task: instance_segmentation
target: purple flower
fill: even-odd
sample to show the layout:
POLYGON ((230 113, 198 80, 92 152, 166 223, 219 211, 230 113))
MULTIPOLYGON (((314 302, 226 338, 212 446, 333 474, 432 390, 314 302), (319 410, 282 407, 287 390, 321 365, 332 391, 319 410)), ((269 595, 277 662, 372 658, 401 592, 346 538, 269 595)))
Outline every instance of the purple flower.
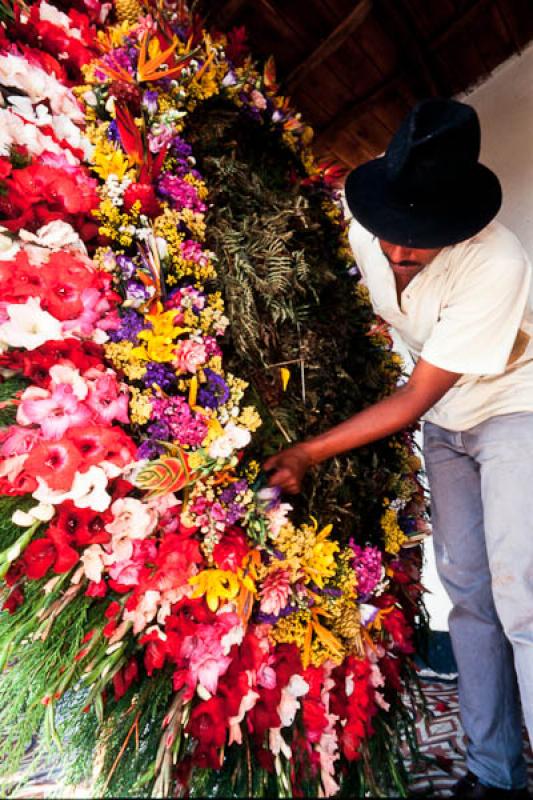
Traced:
POLYGON ((165 422, 160 420, 152 423, 147 429, 147 431, 153 439, 166 440, 170 438, 170 430, 169 425, 165 422))
POLYGON ((180 137, 181 136, 176 135, 172 140, 171 148, 173 152, 173 154, 179 158, 186 159, 192 155, 192 146, 187 142, 180 137))
POLYGON ((120 137, 116 120, 114 118, 109 125, 107 131, 107 138, 114 143, 119 141, 120 137))
POLYGON ((126 280, 131 279, 134 275, 137 268, 133 260, 124 255, 121 254, 116 257, 116 262, 122 274, 121 277, 126 280))
POLYGON ((199 446, 207 434, 207 423, 203 417, 194 413, 182 396, 162 398, 158 397, 152 399, 153 415, 156 419, 168 425, 171 439, 179 444, 186 445, 199 446))
POLYGON ((109 332, 110 339, 114 342, 118 342, 126 339, 135 343, 137 339, 137 335, 141 330, 146 329, 149 325, 144 318, 132 309, 128 309, 123 314, 120 321, 120 325, 118 329, 109 332))
POLYGON ((145 109, 152 115, 156 113, 158 109, 158 91, 146 90, 143 95, 142 104, 145 109))
POLYGON ((187 208, 197 212, 204 212, 207 208, 205 204, 200 200, 196 188, 183 179, 169 173, 165 173, 158 183, 158 191, 163 197, 167 197, 170 200, 172 207, 180 209, 187 208))
POLYGON ((153 384, 157 384, 161 389, 166 389, 175 384, 176 378, 174 371, 169 367, 167 365, 154 362, 149 362, 147 365, 146 372, 142 379, 145 385, 150 388, 153 384))
POLYGON ((165 449, 162 445, 152 440, 146 440, 138 447, 137 452, 137 459, 147 459, 149 460, 157 458, 164 453, 165 449))
POLYGON ((136 305, 137 304, 141 304, 149 298, 150 294, 147 288, 141 283, 136 281, 131 280, 126 283, 126 292, 127 298, 131 301, 137 301, 136 305))
POLYGON ((207 378, 207 383, 201 386, 198 393, 198 398, 199 404, 206 408, 216 409, 227 401, 230 395, 229 389, 226 383, 222 377, 209 368, 205 368, 204 373, 207 378))

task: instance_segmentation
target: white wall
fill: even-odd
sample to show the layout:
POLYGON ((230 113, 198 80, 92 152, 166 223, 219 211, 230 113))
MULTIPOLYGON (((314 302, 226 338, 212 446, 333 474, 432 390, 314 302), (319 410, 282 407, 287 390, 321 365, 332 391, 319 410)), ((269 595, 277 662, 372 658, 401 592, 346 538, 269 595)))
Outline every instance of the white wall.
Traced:
POLYGON ((503 203, 498 219, 516 233, 533 261, 533 42, 518 56, 514 56, 502 65, 482 84, 462 95, 460 99, 471 104, 477 110, 481 124, 481 160, 497 174, 502 184, 503 192, 503 203))

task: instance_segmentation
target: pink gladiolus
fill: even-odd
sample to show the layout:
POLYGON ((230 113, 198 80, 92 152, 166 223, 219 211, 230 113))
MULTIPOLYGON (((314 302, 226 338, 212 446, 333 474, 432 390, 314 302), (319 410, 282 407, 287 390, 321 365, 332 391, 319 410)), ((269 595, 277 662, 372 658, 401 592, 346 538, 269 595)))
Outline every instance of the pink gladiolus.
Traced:
MULTIPOLYGON (((121 386, 117 382, 116 376, 109 372, 103 374, 95 370, 91 370, 91 373, 96 373, 96 379, 89 382, 89 394, 87 403, 93 412, 95 421, 100 422, 104 422, 110 424, 114 419, 127 425, 129 421, 128 408, 128 396, 126 392, 121 390, 121 386)), ((85 377, 89 377, 88 373, 85 377)))
POLYGON ((40 424, 44 438, 48 440, 55 440, 60 439, 68 428, 86 424, 91 418, 91 411, 84 403, 80 403, 71 385, 61 384, 49 392, 38 387, 30 387, 23 393, 16 420, 21 424, 40 424))

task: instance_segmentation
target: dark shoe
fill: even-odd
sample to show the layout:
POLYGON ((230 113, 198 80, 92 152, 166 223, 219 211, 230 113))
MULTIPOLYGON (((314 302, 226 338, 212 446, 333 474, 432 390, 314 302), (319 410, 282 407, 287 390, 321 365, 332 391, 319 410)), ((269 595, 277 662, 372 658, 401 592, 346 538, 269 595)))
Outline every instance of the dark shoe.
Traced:
POLYGON ((530 796, 527 788, 513 789, 505 789, 498 787, 490 786, 483 784, 475 774, 470 771, 458 781, 453 788, 451 798, 463 798, 463 800, 498 800, 498 798, 506 798, 509 800, 529 800, 530 796))

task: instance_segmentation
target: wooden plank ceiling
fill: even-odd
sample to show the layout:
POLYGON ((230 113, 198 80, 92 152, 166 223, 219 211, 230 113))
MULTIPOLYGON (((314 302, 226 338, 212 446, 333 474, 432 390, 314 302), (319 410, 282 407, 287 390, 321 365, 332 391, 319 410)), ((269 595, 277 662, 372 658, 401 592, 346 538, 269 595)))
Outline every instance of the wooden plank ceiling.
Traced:
POLYGON ((453 96, 476 84, 512 54, 520 52, 533 37, 533 0, 200 0, 197 6, 208 23, 226 29, 245 25, 253 52, 263 58, 274 55, 282 93, 290 95, 295 105, 315 130, 315 148, 319 154, 332 156, 346 166, 354 166, 382 152, 402 118, 417 100, 429 96, 453 96))

